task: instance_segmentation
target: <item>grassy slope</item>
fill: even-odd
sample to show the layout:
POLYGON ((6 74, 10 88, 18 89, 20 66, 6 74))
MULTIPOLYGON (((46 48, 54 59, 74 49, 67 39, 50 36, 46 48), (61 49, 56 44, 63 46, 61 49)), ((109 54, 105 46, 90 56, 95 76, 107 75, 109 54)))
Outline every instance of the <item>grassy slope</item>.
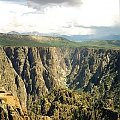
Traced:
POLYGON ((63 38, 58 37, 54 37, 40 36, 36 36, 22 35, 18 35, 2 34, 1 32, 0 37, 0 46, 32 46, 37 47, 42 46, 46 47, 44 46, 51 47, 82 47, 99 48, 103 48, 110 49, 108 48, 119 49, 120 47, 120 41, 118 40, 113 40, 109 41, 105 40, 104 41, 99 40, 93 41, 77 42, 70 41, 63 38))
POLYGON ((4 34, 0 34, 0 45, 3 46, 35 46, 33 47, 45 46, 50 47, 48 46, 55 47, 79 47, 75 42, 69 41, 65 39, 56 37, 39 36, 35 36, 23 35, 12 35, 4 34))

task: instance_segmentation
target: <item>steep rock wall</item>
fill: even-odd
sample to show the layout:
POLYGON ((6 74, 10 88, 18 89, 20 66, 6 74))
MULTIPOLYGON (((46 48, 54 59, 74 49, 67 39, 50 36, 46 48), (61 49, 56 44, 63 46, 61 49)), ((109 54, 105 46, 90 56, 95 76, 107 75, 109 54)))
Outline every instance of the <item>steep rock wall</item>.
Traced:
MULTIPOLYGON (((81 48, 66 48, 46 47, 1 47, 0 50, 0 84, 5 87, 5 89, 10 91, 19 98, 22 106, 26 106, 26 102, 30 102, 27 106, 31 104, 32 101, 38 100, 42 95, 46 95, 51 89, 61 87, 67 87, 76 90, 82 90, 91 92, 96 91, 98 90, 102 97, 106 96, 106 94, 110 94, 108 96, 114 92, 115 93, 119 93, 114 89, 115 87, 120 85, 116 84, 119 83, 120 69, 119 65, 120 61, 120 51, 118 50, 95 49, 81 48)), ((113 100, 115 104, 115 102, 117 100, 113 100)))

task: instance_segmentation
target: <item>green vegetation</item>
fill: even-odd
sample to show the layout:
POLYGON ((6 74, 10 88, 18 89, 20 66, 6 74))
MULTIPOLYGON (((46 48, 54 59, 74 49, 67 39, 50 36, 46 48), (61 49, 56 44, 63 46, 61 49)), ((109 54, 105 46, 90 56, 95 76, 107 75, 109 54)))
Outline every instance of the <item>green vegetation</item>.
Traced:
POLYGON ((114 40, 108 41, 110 40, 103 40, 105 41, 101 40, 91 41, 78 42, 74 42, 61 37, 57 37, 43 36, 38 36, 22 35, 6 34, 2 34, 1 32, 0 37, 0 45, 3 46, 23 46, 38 47, 42 46, 47 47, 74 47, 72 48, 77 47, 81 47, 98 48, 103 48, 110 49, 108 48, 119 49, 120 47, 120 41, 118 40, 114 40))
POLYGON ((39 46, 48 47, 79 47, 79 45, 78 45, 74 42, 70 41, 60 37, 55 37, 41 36, 37 36, 21 35, 5 34, 0 34, 0 45, 3 46, 22 46, 37 47, 41 47, 39 46))
MULTIPOLYGON (((38 119, 36 120, 41 119, 42 116, 48 116, 54 120, 103 120, 101 119, 108 120, 112 120, 114 117, 114 120, 118 120, 118 112, 115 111, 111 109, 108 109, 105 104, 104 101, 98 99, 97 100, 95 96, 92 97, 90 94, 83 92, 78 92, 80 93, 67 89, 60 88, 58 89, 54 89, 47 95, 43 97, 37 101, 28 104, 30 104, 30 105, 28 109, 29 117, 30 115, 32 120, 34 118, 38 119)), ((111 104, 110 98, 106 103, 111 104)))
POLYGON ((83 46, 93 48, 100 48, 113 49, 119 49, 120 47, 120 40, 95 40, 93 41, 92 39, 91 41, 87 41, 81 42, 81 46, 83 46))
POLYGON ((91 113, 92 107, 91 102, 92 104, 92 99, 90 97, 87 93, 83 93, 79 94, 76 92, 70 91, 72 90, 65 89, 59 88, 61 89, 53 89, 49 94, 42 98, 39 102, 34 102, 33 104, 29 104, 31 105, 30 108, 32 108, 32 112, 31 110, 30 114, 35 113, 37 117, 38 115, 40 118, 40 115, 44 116, 48 116, 54 120, 64 120, 68 119, 69 120, 73 120, 77 119, 82 120, 86 119, 87 120, 91 117, 91 113))

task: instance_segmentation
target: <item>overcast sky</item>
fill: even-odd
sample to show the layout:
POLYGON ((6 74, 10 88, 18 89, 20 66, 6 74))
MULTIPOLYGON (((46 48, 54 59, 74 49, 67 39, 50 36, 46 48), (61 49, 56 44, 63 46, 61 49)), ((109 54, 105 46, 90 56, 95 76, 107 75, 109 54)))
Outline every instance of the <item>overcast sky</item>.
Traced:
POLYGON ((0 32, 7 32, 11 31, 24 32, 28 32, 37 31, 41 33, 54 33, 68 35, 78 35, 97 34, 119 34, 120 29, 119 4, 119 0, 19 0, 19 3, 18 0, 0 0, 0 32))

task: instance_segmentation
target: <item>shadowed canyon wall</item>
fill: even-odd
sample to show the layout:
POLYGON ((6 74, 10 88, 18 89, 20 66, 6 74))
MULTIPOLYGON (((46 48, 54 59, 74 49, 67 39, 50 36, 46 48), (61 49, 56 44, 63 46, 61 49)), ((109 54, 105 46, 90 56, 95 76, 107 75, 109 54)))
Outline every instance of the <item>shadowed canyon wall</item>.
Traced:
MULTIPOLYGON (((120 66, 120 51, 118 50, 95 49, 81 48, 71 48, 41 47, 0 47, 0 85, 4 86, 6 90, 10 91, 19 98, 21 106, 29 109, 31 104, 33 104, 33 101, 40 101, 41 97, 45 96, 50 93, 54 89, 64 88, 66 89, 70 88, 72 90, 79 91, 88 92, 97 99, 103 99, 105 102, 104 107, 119 111, 119 90, 120 66)), ((45 116, 49 116, 53 114, 51 113, 48 115, 43 112, 45 116)), ((88 114, 87 118, 88 120, 90 116, 88 114)), ((49 109, 53 109, 50 106, 49 109)))

